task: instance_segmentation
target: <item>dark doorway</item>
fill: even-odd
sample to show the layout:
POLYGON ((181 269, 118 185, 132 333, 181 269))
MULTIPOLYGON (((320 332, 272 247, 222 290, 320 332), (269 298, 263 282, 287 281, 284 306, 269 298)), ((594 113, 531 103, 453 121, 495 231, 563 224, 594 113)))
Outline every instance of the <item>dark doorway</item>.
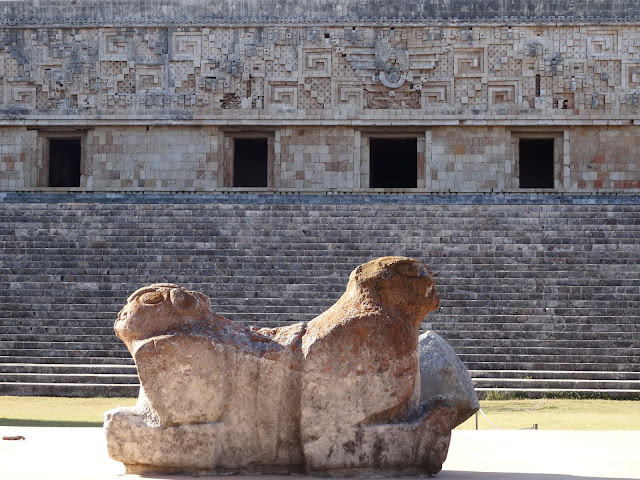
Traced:
POLYGON ((63 139, 49 139, 49 186, 54 187, 79 187, 81 174, 81 139, 77 138, 67 138, 63 139))
POLYGON ((520 139, 519 148, 519 184, 520 188, 554 188, 554 139, 520 139))
POLYGON ((382 138, 370 138, 370 188, 417 188, 417 138, 394 139, 382 138))
POLYGON ((268 187, 268 142, 266 138, 235 138, 234 144, 233 187, 268 187))

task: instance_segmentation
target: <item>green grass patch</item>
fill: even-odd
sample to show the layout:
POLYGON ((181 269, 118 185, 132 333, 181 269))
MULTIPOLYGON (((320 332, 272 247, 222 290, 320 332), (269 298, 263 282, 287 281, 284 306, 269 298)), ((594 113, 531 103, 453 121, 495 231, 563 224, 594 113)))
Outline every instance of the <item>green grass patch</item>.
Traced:
MULTIPOLYGON (((489 420, 502 429, 517 429, 530 428, 535 424, 542 430, 640 430, 640 401, 612 400, 536 399, 513 399, 511 400, 481 400, 481 407, 489 420)), ((121 406, 132 406, 136 403, 136 398, 84 398, 0 396, 0 426, 101 426, 103 422, 103 413, 113 408, 121 406)), ((479 417, 479 430, 490 430, 496 428, 480 414, 479 417)), ((457 429, 470 430, 475 429, 475 416, 460 425, 457 429)))
MULTIPOLYGON (((541 430, 572 430, 585 431, 640 430, 640 401, 626 400, 598 400, 590 399, 584 400, 543 398, 542 399, 481 400, 481 408, 489 420, 485 419, 483 415, 479 413, 478 426, 480 430, 490 430, 496 428, 492 423, 501 429, 519 429, 530 428, 536 423, 541 430)), ((476 429, 474 416, 456 428, 464 430, 476 429)))
POLYGON ((80 398, 0 396, 0 426, 44 426, 67 427, 86 427, 103 426, 103 412, 119 406, 130 406, 135 405, 137 398, 80 398))

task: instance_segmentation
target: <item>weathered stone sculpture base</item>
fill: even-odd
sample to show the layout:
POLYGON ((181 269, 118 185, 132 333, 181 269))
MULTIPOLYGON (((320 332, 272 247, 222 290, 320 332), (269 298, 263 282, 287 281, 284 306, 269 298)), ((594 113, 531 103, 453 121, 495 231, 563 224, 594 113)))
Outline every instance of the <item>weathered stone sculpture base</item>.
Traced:
POLYGON ((440 472, 447 455, 452 427, 455 423, 456 411, 444 397, 436 397, 421 406, 421 415, 404 423, 388 425, 370 425, 346 432, 338 431, 334 435, 326 436, 304 446, 306 465, 239 465, 235 468, 223 467, 224 462, 219 459, 218 441, 223 425, 217 422, 164 427, 147 425, 135 409, 122 408, 113 410, 104 415, 109 455, 125 464, 126 474, 180 473, 197 474, 221 474, 236 473, 239 469, 246 473, 305 473, 313 475, 356 476, 371 476, 389 474, 394 476, 429 475, 440 472))
POLYGON ((120 409, 106 413, 105 424, 109 455, 125 464, 126 472, 132 474, 155 473, 209 472, 215 470, 215 462, 219 423, 190 424, 166 427, 150 427, 135 413, 120 409))
POLYGON ((345 434, 339 431, 334 435, 327 436, 305 445, 304 450, 307 463, 307 473, 317 475, 361 476, 366 475, 427 475, 439 473, 447 456, 452 426, 455 422, 456 411, 444 397, 436 397, 422 406, 423 413, 417 419, 402 423, 387 425, 371 425, 360 427, 345 434))

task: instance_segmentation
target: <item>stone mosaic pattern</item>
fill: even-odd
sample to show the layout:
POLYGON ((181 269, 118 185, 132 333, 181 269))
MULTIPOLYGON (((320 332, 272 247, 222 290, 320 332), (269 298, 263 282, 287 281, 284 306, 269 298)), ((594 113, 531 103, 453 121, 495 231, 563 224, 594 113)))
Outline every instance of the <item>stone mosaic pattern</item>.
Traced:
POLYGON ((583 116, 626 115, 638 112, 640 84, 640 28, 633 26, 539 26, 444 27, 434 26, 360 27, 239 27, 235 28, 181 27, 29 28, 0 28, 0 79, 3 83, 0 119, 36 115, 41 119, 73 114, 82 118, 144 116, 181 119, 229 117, 233 115, 257 117, 265 111, 289 116, 334 118, 337 112, 355 119, 371 110, 399 110, 398 115, 428 117, 434 115, 579 115, 583 116))

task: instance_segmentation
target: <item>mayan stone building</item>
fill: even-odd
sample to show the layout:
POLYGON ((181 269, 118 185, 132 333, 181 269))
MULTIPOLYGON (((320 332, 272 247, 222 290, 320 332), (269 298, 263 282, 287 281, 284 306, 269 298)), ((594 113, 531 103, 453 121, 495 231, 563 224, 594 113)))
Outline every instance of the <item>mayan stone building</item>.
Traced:
POLYGON ((0 1, 0 76, 4 89, 0 93, 1 189, 7 192, 59 188, 93 192, 152 191, 206 192, 249 187, 272 190, 365 192, 392 189, 415 192, 640 192, 638 116, 640 83, 640 34, 634 0, 547 1, 543 2, 445 0, 434 2, 366 0, 293 2, 237 0, 212 2, 202 0, 125 2, 88 0, 0 1))
POLYGON ((625 370, 622 376, 585 375, 590 382, 623 379, 627 383, 586 386, 632 392, 640 382, 640 246, 640 14, 635 0, 307 0, 180 0, 0 0, 0 285, 2 289, 0 356, 3 393, 26 381, 49 382, 39 363, 59 364, 62 357, 99 357, 109 364, 131 365, 110 331, 110 323, 127 294, 146 283, 162 280, 179 281, 211 295, 221 313, 267 324, 311 318, 335 300, 351 268, 376 256, 408 254, 434 267, 443 302, 441 310, 426 327, 441 332, 480 379, 483 371, 625 370))

